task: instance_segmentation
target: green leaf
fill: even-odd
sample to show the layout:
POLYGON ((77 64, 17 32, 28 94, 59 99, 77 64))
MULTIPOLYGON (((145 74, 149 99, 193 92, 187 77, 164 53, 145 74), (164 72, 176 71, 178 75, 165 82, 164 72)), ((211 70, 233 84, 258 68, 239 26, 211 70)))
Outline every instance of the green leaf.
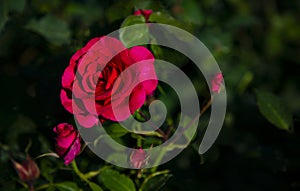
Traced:
POLYGON ((53 182, 53 178, 54 178, 52 174, 53 173, 57 170, 56 169, 52 167, 54 166, 50 164, 52 163, 48 160, 46 159, 42 159, 44 160, 41 160, 40 167, 41 175, 47 180, 52 183, 53 182))
POLYGON ((127 0, 125 4, 124 1, 117 1, 108 8, 109 9, 105 11, 106 13, 106 17, 109 23, 110 23, 114 22, 118 20, 122 20, 128 16, 134 13, 134 10, 143 9, 149 9, 154 10, 161 9, 162 5, 163 4, 159 1, 151 1, 131 0, 127 0))
POLYGON ((105 130, 110 136, 114 138, 121 137, 130 132, 124 128, 118 123, 115 123, 111 125, 107 128, 105 128, 105 130))
MULTIPOLYGON (((163 38, 168 41, 174 41, 174 40, 178 41, 178 45, 183 41, 184 43, 188 42, 192 43, 193 39, 188 35, 184 35, 183 31, 178 30, 181 29, 190 33, 194 32, 192 26, 185 23, 183 23, 179 21, 167 14, 160 12, 155 12, 150 15, 149 20, 151 22, 159 23, 172 26, 178 28, 180 28, 176 30, 171 30, 173 29, 168 26, 161 26, 166 29, 164 29, 159 32, 153 33, 150 34, 155 38, 151 38, 155 41, 157 37, 159 39, 163 38)), ((170 51, 166 52, 166 50, 163 51, 169 54, 174 54, 169 56, 177 55, 176 56, 177 59, 178 57, 181 61, 184 56, 177 53, 173 51, 170 51)), ((171 47, 175 49, 177 48, 175 47, 171 47)))
POLYGON ((84 24, 88 26, 94 22, 98 21, 99 20, 103 17, 103 7, 102 7, 98 4, 94 2, 89 2, 85 1, 87 2, 70 2, 66 4, 66 7, 64 11, 64 18, 65 18, 70 21, 75 18, 80 18, 84 23, 84 24), (88 15, 87 13, 88 11, 88 15))
POLYGON ((150 47, 152 51, 155 56, 156 59, 158 59, 166 61, 176 65, 176 66, 181 67, 188 63, 188 61, 187 57, 180 53, 175 50, 165 47, 153 44, 151 44, 150 47))
POLYGON ((125 19, 121 25, 121 28, 128 26, 134 25, 137 24, 141 24, 146 22, 145 18, 142 16, 137 16, 131 15, 129 16, 125 19))
POLYGON ((257 103, 260 111, 267 120, 280 129, 286 130, 290 130, 290 128, 292 124, 292 113, 285 102, 276 96, 268 92, 263 91, 259 90, 256 90, 257 103))
POLYGON ((157 146, 162 144, 163 143, 161 138, 154 137, 148 136, 150 137, 145 137, 143 141, 143 146, 147 148, 153 146, 157 146))
POLYGON ((204 20, 203 11, 201 10, 201 6, 199 6, 199 1, 194 0, 190 0, 188 1, 184 1, 182 2, 182 6, 184 14, 180 15, 185 22, 190 22, 196 25, 202 25, 204 20))
POLYGON ((161 172, 157 172, 147 177, 142 184, 139 190, 140 191, 157 191, 161 189, 166 183, 172 175, 167 173, 167 171, 163 171, 161 172))
POLYGON ((49 14, 38 20, 34 20, 36 19, 31 20, 26 26, 26 28, 35 32, 41 35, 46 38, 49 42, 55 45, 59 46, 63 44, 69 44, 70 42, 70 31, 68 26, 66 22, 57 18, 50 14, 49 14))
POLYGON ((101 180, 103 183, 109 190, 114 191, 134 191, 136 190, 133 182, 130 178, 122 174, 121 174, 117 171, 110 169, 106 169, 99 175, 101 180))
POLYGON ((121 19, 123 19, 127 16, 131 14, 134 6, 133 4, 134 4, 132 0, 127 0, 125 4, 123 1, 115 1, 117 2, 110 6, 109 6, 108 10, 104 12, 106 12, 106 17, 109 23, 111 23, 121 19))
POLYGON ((151 14, 149 18, 149 21, 152 22, 164 24, 175 26, 182 29, 187 30, 187 31, 192 32, 192 26, 185 23, 180 22, 171 16, 165 13, 159 12, 155 12, 151 14))
POLYGON ((55 191, 55 187, 53 186, 49 186, 49 189, 48 187, 46 191, 55 191))
POLYGON ((26 4, 26 0, 1 0, 0 3, 0 32, 4 26, 9 19, 9 13, 12 12, 19 12, 19 13, 23 11, 26 4))
POLYGON ((108 156, 106 161, 108 161, 114 163, 124 163, 128 162, 128 156, 124 153, 120 153, 114 152, 108 156))
POLYGON ((79 189, 76 184, 76 183, 68 181, 64 181, 66 182, 57 183, 53 185, 59 190, 62 191, 78 191, 79 189))
POLYGON ((121 41, 122 41, 127 48, 131 47, 135 45, 145 44, 146 41, 146 44, 149 40, 150 39, 148 26, 145 23, 145 18, 142 16, 128 16, 121 25, 120 34, 119 36, 121 41), (131 26, 136 24, 145 24, 143 25, 136 26, 134 27, 126 28, 127 26, 131 26))
POLYGON ((24 9, 26 4, 26 0, 6 0, 8 4, 9 10, 11 11, 22 12, 24 9))
POLYGON ((98 185, 92 182, 89 182, 89 185, 92 191, 103 191, 101 187, 98 185))
POLYGON ((9 19, 7 14, 6 14, 5 10, 2 9, 5 7, 1 7, 1 3, 0 6, 0 33, 2 29, 5 25, 8 20, 9 19))
POLYGON ((14 145, 14 140, 18 140, 17 139, 21 134, 26 133, 33 133, 36 127, 36 125, 34 121, 30 118, 21 114, 20 114, 11 126, 11 128, 10 126, 11 131, 7 132, 7 136, 4 138, 7 138, 6 141, 8 145, 12 145, 19 146, 15 144, 14 145))
POLYGON ((175 26, 180 25, 178 21, 174 18, 167 14, 160 12, 155 12, 151 14, 149 18, 149 21, 152 22, 160 23, 165 24, 173 25, 175 26))
POLYGON ((52 185, 50 185, 47 189, 46 191, 55 191, 55 187, 52 185))

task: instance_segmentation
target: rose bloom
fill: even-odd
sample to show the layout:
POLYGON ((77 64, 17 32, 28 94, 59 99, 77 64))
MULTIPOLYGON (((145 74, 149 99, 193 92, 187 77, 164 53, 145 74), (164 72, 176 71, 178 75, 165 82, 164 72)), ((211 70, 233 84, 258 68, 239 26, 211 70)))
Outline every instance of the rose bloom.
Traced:
POLYGON ((53 131, 57 134, 56 139, 56 152, 59 156, 64 157, 65 164, 67 165, 71 163, 74 159, 80 152, 80 147, 81 147, 79 134, 77 130, 71 125, 66 123, 62 123, 55 127, 54 127, 53 131))
POLYGON ((98 124, 98 118, 102 122, 106 120, 119 121, 125 120, 133 113, 143 105, 147 96, 151 94, 157 87, 157 79, 154 64, 154 57, 149 50, 141 46, 136 46, 129 49, 125 48, 123 44, 117 39, 106 36, 99 38, 95 38, 89 41, 86 46, 79 50, 73 55, 67 68, 66 68, 62 77, 62 84, 63 88, 61 92, 61 101, 63 105, 69 112, 73 113, 80 125, 86 128, 90 128, 98 124), (117 79, 124 70, 133 65, 136 66, 129 74, 123 75, 122 79, 117 81, 117 79), (146 76, 152 76, 147 80, 141 80, 146 76), (133 84, 138 84, 134 88, 133 84), (115 116, 116 111, 119 114, 115 116), (116 86, 114 90, 112 88, 116 86))
POLYGON ((134 13, 135 16, 143 15, 145 18, 146 22, 148 22, 150 15, 154 12, 151 10, 145 10, 139 9, 140 10, 136 10, 134 13))

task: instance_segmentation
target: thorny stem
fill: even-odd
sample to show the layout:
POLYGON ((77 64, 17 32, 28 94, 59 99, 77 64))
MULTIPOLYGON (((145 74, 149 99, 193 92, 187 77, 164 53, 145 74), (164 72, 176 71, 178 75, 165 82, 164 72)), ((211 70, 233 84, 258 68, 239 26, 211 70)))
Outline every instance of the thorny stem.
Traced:
POLYGON ((89 178, 91 178, 101 173, 101 171, 107 168, 110 168, 108 167, 100 168, 99 170, 95 171, 91 171, 85 174, 82 173, 78 168, 77 164, 76 163, 74 159, 72 162, 72 165, 73 169, 78 176, 87 183, 90 184, 91 182, 90 183, 89 178))
POLYGON ((42 185, 36 188, 36 191, 45 189, 51 186, 49 185, 51 184, 46 184, 42 185))
MULTIPOLYGON (((157 129, 156 130, 160 135, 161 133, 161 137, 162 136, 164 141, 166 141, 168 138, 164 131, 163 131, 159 128, 157 128, 155 124, 150 121, 151 126, 152 124, 153 129, 157 129)), ((145 120, 149 120, 144 114, 144 112, 143 114, 140 110, 139 113, 145 120)))
POLYGON ((45 153, 38 156, 33 159, 38 159, 44 157, 49 156, 57 158, 59 158, 58 154, 54 153, 55 152, 51 152, 49 153, 45 153))
MULTIPOLYGON (((89 184, 91 183, 88 179, 93 177, 97 175, 101 172, 103 168, 96 171, 91 171, 85 174, 84 174, 79 170, 77 165, 74 159, 72 162, 72 167, 75 173, 84 181, 89 184)), ((52 185, 56 185, 51 183, 52 184, 46 184, 39 186, 36 190, 36 191, 45 189, 51 186, 52 185)), ((32 191, 34 190, 29 190, 32 191)))
POLYGON ((181 132, 177 134, 177 138, 176 136, 175 141, 176 142, 180 136, 182 136, 183 133, 192 126, 199 117, 207 111, 207 110, 211 105, 213 97, 211 96, 209 100, 201 110, 189 123, 185 128, 183 128, 181 132))
MULTIPOLYGON (((211 105, 213 97, 211 96, 207 103, 205 105, 200 111, 199 114, 196 115, 184 129, 180 132, 179 132, 175 138, 175 143, 177 139, 182 136, 183 133, 192 126, 197 119, 203 114, 204 114, 211 105)), ((161 161, 166 151, 166 149, 162 149, 160 153, 155 162, 155 167, 152 168, 151 171, 154 172, 157 170, 159 162, 161 161)))
POLYGON ((211 105, 213 98, 213 96, 211 96, 209 100, 203 108, 201 109, 200 114, 199 116, 203 114, 211 105))
POLYGON ((34 187, 32 183, 29 184, 30 191, 34 191, 34 187))
POLYGON ((89 181, 85 176, 78 168, 77 164, 76 163, 74 159, 72 162, 72 166, 74 171, 80 178, 86 182, 90 182, 89 181))

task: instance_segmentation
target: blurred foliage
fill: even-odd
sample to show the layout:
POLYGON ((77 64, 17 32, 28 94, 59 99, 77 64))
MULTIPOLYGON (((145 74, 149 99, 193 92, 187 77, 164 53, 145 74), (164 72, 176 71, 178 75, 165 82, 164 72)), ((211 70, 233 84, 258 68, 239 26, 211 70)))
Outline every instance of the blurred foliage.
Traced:
POLYGON ((279 128, 286 130, 290 130, 288 129, 291 128, 292 123, 293 123, 291 111, 286 106, 285 102, 281 100, 272 94, 271 94, 267 92, 256 90, 257 100, 258 98, 257 103, 260 110, 263 115, 272 123, 279 128))
POLYGON ((103 181, 104 184, 108 189, 118 191, 136 191, 135 186, 131 179, 126 176, 121 174, 117 171, 109 169, 105 169, 99 176, 100 180, 103 181))
MULTIPOLYGON (((29 140, 33 143, 28 152, 33 158, 54 150, 54 135, 51 128, 61 122, 73 122, 73 118, 61 105, 59 97, 61 85, 61 76, 73 53, 80 48, 93 37, 105 35, 123 26, 132 24, 130 17, 136 9, 151 9, 156 13, 148 19, 153 22, 168 23, 188 30, 200 39, 214 55, 224 75, 228 100, 228 105, 225 123, 216 143, 208 152, 199 157, 197 149, 209 119, 209 112, 200 118, 199 132, 193 143, 173 160, 159 167, 158 170, 169 169, 171 173, 144 174, 142 178, 135 176, 136 171, 125 169, 104 169, 103 176, 93 177, 87 182, 82 181, 69 167, 64 166, 62 160, 51 157, 46 157, 35 159, 41 170, 41 176, 36 185, 50 184, 47 190, 100 190, 122 188, 122 181, 131 186, 126 190, 135 190, 137 185, 145 190, 155 190, 164 185, 160 190, 217 190, 300 190, 300 134, 299 130, 300 118, 299 74, 300 68, 300 1, 287 1, 271 0, 267 1, 217 0, 182 0, 146 1, 132 0, 126 1, 69 0, 65 1, 53 0, 0 0, 0 80, 2 88, 0 114, 0 190, 22 190, 23 186, 18 179, 10 161, 10 157, 22 159, 29 140), (95 184, 101 184, 101 189, 95 184)), ((174 50, 154 46, 150 48, 157 57, 176 64, 189 74, 192 79, 202 78, 201 73, 196 71, 188 60, 174 50)), ((78 167, 84 173, 107 166, 106 164, 87 149, 77 161, 78 167)), ((112 132, 117 140, 121 136, 129 135, 117 126, 112 132)), ((160 145, 160 139, 153 137, 145 140, 149 147, 155 142, 160 145)), ((196 83, 197 90, 205 90, 205 85, 196 83)), ((144 17, 134 17, 134 23, 142 22, 144 17)), ((132 40, 128 34, 123 34, 123 39, 132 40)), ((210 95, 203 93, 203 101, 210 95)), ((177 122, 167 121, 170 125, 177 122)))
POLYGON ((37 21, 35 20, 31 20, 26 27, 26 28, 35 32, 42 36, 44 36, 48 41, 54 45, 70 44, 70 31, 67 24, 64 21, 60 20, 49 14, 37 21))

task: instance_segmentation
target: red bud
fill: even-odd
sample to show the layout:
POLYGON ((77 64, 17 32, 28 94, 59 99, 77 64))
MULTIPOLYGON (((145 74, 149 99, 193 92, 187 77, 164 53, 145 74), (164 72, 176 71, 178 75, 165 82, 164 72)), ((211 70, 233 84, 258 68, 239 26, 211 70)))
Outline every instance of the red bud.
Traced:
POLYGON ((40 171, 36 163, 34 162, 28 154, 26 160, 23 161, 22 164, 19 163, 13 160, 12 161, 15 168, 18 174, 20 179, 25 182, 29 182, 34 180, 38 178, 40 174, 40 171))
POLYGON ((133 168, 140 169, 147 163, 147 153, 141 148, 138 149, 133 151, 130 158, 130 163, 133 168))

